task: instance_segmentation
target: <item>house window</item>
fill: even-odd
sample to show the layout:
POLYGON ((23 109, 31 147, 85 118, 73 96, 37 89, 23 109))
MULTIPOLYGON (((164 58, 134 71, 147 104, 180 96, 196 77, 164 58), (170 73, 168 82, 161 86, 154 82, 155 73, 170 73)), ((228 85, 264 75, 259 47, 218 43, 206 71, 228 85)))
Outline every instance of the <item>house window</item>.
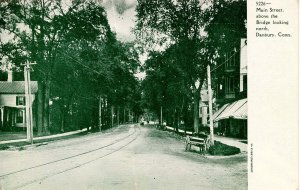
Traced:
POLYGON ((231 54, 230 65, 231 66, 235 66, 236 65, 235 61, 236 59, 236 55, 235 51, 233 51, 229 54, 231 54))
POLYGON ((244 75, 243 78, 243 91, 247 91, 247 75, 244 75))
POLYGON ((225 86, 224 82, 225 84, 225 79, 222 78, 222 80, 220 80, 218 84, 218 88, 216 88, 216 97, 218 98, 222 98, 223 94, 224 95, 225 90, 225 86))
POLYGON ((16 105, 25 105, 25 96, 17 96, 16 99, 16 105))
POLYGON ((16 124, 17 123, 23 123, 24 119, 24 110, 23 109, 19 109, 17 112, 16 124))
POLYGON ((234 81, 234 77, 227 77, 225 80, 225 92, 228 93, 234 93, 234 86, 235 82, 234 81))
POLYGON ((231 51, 231 52, 225 54, 225 66, 227 69, 230 68, 234 67, 236 64, 236 53, 235 51, 231 51))

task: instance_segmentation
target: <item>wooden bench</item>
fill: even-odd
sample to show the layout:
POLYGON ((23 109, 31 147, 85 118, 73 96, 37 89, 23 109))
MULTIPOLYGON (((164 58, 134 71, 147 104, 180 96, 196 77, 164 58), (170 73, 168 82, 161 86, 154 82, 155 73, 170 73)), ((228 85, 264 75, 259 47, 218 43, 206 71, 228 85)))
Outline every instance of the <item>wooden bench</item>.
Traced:
POLYGON ((188 151, 191 149, 191 145, 192 145, 196 146, 200 148, 200 152, 207 151, 209 147, 209 139, 207 135, 203 134, 197 134, 197 136, 187 136, 186 139, 185 149, 188 151))

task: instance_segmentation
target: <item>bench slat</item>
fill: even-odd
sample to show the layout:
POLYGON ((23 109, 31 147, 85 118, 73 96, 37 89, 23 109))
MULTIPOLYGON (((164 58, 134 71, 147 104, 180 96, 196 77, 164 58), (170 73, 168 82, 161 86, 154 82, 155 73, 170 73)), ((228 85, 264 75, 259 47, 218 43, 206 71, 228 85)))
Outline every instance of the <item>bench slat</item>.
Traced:
POLYGON ((190 141, 203 142, 206 140, 204 139, 190 139, 190 141))

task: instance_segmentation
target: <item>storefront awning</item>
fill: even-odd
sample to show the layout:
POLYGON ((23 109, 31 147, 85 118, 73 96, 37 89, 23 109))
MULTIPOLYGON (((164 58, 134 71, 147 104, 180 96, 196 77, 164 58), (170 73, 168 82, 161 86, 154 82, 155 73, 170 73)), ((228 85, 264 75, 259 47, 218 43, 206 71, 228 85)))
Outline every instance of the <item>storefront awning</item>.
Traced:
POLYGON ((227 108, 229 104, 226 104, 224 105, 213 114, 213 120, 215 121, 216 118, 221 114, 222 114, 223 111, 227 108))
POLYGON ((223 119, 233 118, 236 119, 247 119, 247 98, 245 99, 239 100, 229 104, 226 104, 217 111, 213 116, 214 123, 215 122, 216 122, 223 119))

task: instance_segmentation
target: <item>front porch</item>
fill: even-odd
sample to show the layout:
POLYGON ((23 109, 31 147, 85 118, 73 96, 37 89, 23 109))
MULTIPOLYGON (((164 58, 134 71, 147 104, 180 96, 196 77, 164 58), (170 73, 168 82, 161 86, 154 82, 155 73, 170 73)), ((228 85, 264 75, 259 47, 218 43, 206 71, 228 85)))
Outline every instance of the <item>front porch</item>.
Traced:
POLYGON ((20 108, 7 106, 0 106, 0 131, 25 131, 26 127, 25 122, 25 108, 21 107, 20 108))

